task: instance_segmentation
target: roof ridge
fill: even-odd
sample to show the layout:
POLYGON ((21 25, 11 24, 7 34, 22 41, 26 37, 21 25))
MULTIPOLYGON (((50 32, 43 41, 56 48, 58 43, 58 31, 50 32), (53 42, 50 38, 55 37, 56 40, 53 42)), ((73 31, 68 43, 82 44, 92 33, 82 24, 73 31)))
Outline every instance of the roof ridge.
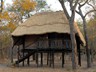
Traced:
POLYGON ((68 25, 68 23, 58 22, 54 22, 52 23, 48 23, 40 25, 39 24, 31 25, 27 26, 29 25, 18 25, 21 26, 29 27, 34 26, 40 26, 51 25, 62 24, 64 24, 68 25))

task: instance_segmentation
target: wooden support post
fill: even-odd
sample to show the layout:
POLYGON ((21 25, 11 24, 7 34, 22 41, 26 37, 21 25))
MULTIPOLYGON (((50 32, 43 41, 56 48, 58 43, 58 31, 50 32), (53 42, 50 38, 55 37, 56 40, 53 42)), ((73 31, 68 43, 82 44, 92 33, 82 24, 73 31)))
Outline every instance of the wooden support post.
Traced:
POLYGON ((54 51, 52 51, 52 59, 53 69, 54 67, 54 51))
POLYGON ((36 62, 38 68, 38 52, 36 52, 36 62))
POLYGON ((64 67, 64 61, 65 63, 64 58, 64 52, 62 52, 62 67, 64 67))
MULTIPOLYGON (((18 53, 17 57, 18 55, 18 60, 19 62, 19 44, 17 49, 18 49, 17 53, 18 53)), ((18 67, 19 67, 19 63, 18 62, 18 67)))
POLYGON ((49 51, 47 54, 47 65, 49 65, 49 51))
MULTIPOLYGON (((25 48, 25 36, 23 36, 23 51, 25 48)), ((23 52, 23 58, 24 56, 24 50, 23 52)), ((24 60, 23 62, 23 67, 24 65, 24 60)))
MULTIPOLYGON (((30 57, 28 57, 27 61, 28 67, 30 64, 30 57)), ((28 53, 29 55, 29 52, 28 53)))
POLYGON ((34 52, 33 56, 33 60, 35 60, 36 56, 34 52))
POLYGON ((77 46, 78 58, 78 65, 81 66, 81 54, 80 51, 81 53, 80 48, 80 40, 78 36, 76 36, 76 42, 77 46))
POLYGON ((81 59, 80 48, 80 44, 77 44, 78 56, 78 65, 82 66, 81 65, 81 59))
POLYGON ((43 66, 43 53, 41 51, 41 66, 43 66))
POLYGON ((50 51, 49 56, 49 65, 51 68, 52 58, 52 53, 50 51))

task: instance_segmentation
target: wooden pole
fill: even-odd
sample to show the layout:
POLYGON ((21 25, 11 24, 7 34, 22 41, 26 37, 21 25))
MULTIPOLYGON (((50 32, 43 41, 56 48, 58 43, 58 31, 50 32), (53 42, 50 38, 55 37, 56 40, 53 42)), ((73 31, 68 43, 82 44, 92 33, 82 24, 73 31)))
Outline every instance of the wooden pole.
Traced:
POLYGON ((36 53, 36 62, 38 68, 38 50, 36 53))
MULTIPOLYGON (((28 67, 30 64, 30 57, 28 57, 27 61, 28 67)), ((28 53, 29 55, 29 52, 28 53)))
MULTIPOLYGON (((25 48, 25 36, 23 36, 23 51, 25 48)), ((24 56, 24 50, 23 52, 23 58, 24 56)), ((23 62, 23 67, 24 65, 24 60, 23 62)))
POLYGON ((62 67, 64 67, 64 52, 62 52, 62 67))
POLYGON ((41 52, 41 66, 43 66, 43 52, 41 52))
POLYGON ((80 51, 81 53, 80 48, 80 40, 78 36, 76 36, 76 40, 77 46, 78 58, 78 65, 81 66, 81 54, 80 51))
POLYGON ((80 45, 81 44, 77 43, 77 47, 78 53, 78 65, 81 66, 81 56, 80 49, 80 45))
MULTIPOLYGON (((19 44, 18 47, 18 53, 17 51, 18 55, 16 56, 18 56, 18 60, 19 62, 19 44)), ((18 62, 18 67, 19 67, 19 63, 18 62)))

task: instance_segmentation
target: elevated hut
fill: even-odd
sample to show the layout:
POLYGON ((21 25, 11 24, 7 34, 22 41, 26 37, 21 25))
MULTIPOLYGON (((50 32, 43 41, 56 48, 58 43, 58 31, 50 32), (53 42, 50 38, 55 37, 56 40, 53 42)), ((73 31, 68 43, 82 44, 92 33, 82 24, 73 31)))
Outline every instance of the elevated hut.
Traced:
MULTIPOLYGON (((43 63, 42 56, 44 55, 41 54, 45 53, 49 54, 50 56, 50 58, 52 62, 50 62, 50 64, 53 63, 54 66, 54 53, 62 53, 62 67, 64 63, 64 59, 63 57, 65 52, 68 52, 72 50, 71 45, 70 33, 70 29, 69 24, 67 19, 62 11, 57 11, 59 12, 45 12, 36 14, 31 17, 23 23, 18 26, 13 32, 12 35, 14 43, 13 41, 13 47, 17 45, 18 46, 22 45, 22 56, 24 57, 18 57, 18 60, 16 62, 18 65, 22 61, 24 66, 24 60, 27 59, 28 59, 28 65, 29 63, 29 57, 34 54, 36 54, 36 62, 38 66, 38 53, 40 53, 41 55, 41 64, 43 63), (28 54, 25 55, 26 51, 28 54)), ((83 45, 85 45, 85 41, 83 36, 78 27, 76 23, 74 23, 75 31, 75 35, 77 44, 77 48, 79 55, 78 53, 79 60, 79 64, 81 63, 80 58, 80 44, 83 45)), ((20 51, 19 48, 18 50, 20 51)), ((12 52, 13 54, 13 51, 12 52)))

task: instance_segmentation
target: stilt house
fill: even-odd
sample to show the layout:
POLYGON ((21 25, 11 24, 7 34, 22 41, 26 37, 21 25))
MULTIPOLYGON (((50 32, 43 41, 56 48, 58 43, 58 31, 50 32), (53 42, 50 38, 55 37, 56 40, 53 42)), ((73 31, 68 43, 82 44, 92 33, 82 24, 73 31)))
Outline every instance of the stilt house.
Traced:
MULTIPOLYGON (((41 56, 41 65, 43 65, 43 58, 42 58, 44 53, 46 53, 50 56, 48 56, 50 60, 50 65, 52 64, 54 67, 54 54, 57 53, 62 53, 62 67, 64 64, 64 53, 69 52, 73 51, 72 50, 71 45, 70 33, 70 29, 69 24, 67 19, 62 11, 57 11, 59 12, 45 12, 36 14, 31 17, 23 23, 18 26, 13 32, 12 35, 13 41, 13 45, 12 49, 15 47, 13 46, 18 46, 22 45, 22 49, 20 49, 18 48, 18 61, 17 59, 16 64, 20 64, 18 63, 23 62, 23 66, 24 64, 24 60, 27 59, 28 59, 28 63, 29 65, 30 56, 35 55, 36 63, 38 66, 38 54, 42 55, 41 56), (19 53, 22 53, 22 56, 19 55, 19 53)), ((79 54, 78 53, 79 60, 79 64, 81 63, 80 60, 80 45, 86 45, 85 40, 77 24, 75 22, 74 24, 75 32, 75 36, 77 45, 77 49, 79 54)), ((13 50, 11 55, 13 55, 13 51, 14 52, 13 50)), ((12 58, 12 63, 13 61, 13 56, 12 58)))

